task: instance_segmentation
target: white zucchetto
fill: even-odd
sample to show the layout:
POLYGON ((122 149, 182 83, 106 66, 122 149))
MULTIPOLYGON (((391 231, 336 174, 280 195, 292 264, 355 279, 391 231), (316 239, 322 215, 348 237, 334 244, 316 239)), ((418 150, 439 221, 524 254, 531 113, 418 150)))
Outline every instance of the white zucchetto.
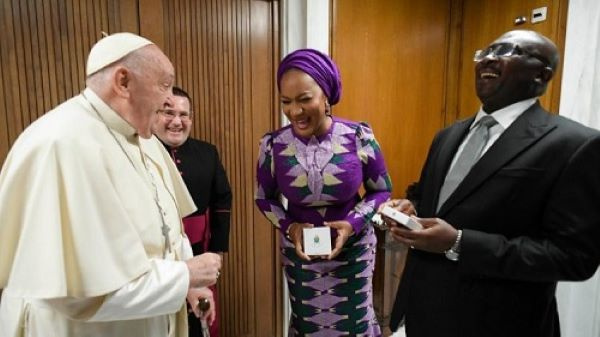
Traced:
POLYGON ((123 32, 113 34, 100 39, 91 49, 87 60, 86 69, 86 76, 89 76, 124 57, 130 53, 140 48, 154 43, 147 39, 132 33, 123 32))

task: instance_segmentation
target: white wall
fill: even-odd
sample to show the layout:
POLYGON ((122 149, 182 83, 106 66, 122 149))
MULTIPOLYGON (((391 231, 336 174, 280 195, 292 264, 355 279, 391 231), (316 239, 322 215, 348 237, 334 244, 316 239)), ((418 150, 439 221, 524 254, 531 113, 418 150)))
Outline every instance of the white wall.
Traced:
MULTIPOLYGON (((563 74, 561 89, 560 114, 599 130, 600 128, 600 1, 570 0, 569 2, 563 74)), ((583 337, 600 336, 600 271, 595 276, 584 282, 561 282, 558 287, 557 294, 561 327, 561 335, 571 337, 583 337)))
POLYGON ((281 55, 283 57, 293 50, 304 48, 312 48, 323 52, 329 55, 329 40, 330 14, 329 1, 325 0, 282 0, 281 6, 282 10, 282 34, 281 55))

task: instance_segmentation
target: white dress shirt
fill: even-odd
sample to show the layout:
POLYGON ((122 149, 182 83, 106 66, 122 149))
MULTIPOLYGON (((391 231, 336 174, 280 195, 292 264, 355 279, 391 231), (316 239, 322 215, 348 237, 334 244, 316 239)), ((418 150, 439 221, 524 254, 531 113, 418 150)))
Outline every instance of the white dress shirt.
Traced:
POLYGON ((489 129, 490 134, 489 138, 482 151, 481 156, 483 156, 487 151, 499 138, 504 131, 524 112, 534 104, 539 99, 536 97, 517 102, 494 112, 490 114, 486 113, 483 109, 483 107, 480 108, 473 122, 470 127, 469 134, 465 138, 459 147, 454 157, 448 172, 451 171, 469 139, 470 139, 474 132, 474 127, 483 116, 491 115, 498 123, 493 126, 489 129))

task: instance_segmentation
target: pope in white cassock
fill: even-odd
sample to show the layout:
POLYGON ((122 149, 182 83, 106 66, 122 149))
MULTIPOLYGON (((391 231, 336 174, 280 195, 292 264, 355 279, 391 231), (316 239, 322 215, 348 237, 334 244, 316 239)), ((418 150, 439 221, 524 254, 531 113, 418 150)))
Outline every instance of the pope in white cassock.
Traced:
POLYGON ((66 101, 30 125, 15 142, 0 172, 0 288, 4 288, 0 305, 0 337, 31 336, 108 336, 146 337, 187 336, 186 297, 194 312, 211 320, 213 312, 201 313, 198 308, 198 298, 213 298, 206 286, 216 283, 221 263, 219 255, 208 253, 193 258, 189 243, 182 231, 181 218, 193 211, 195 207, 179 174, 160 142, 151 133, 151 126, 158 110, 171 103, 174 69, 167 57, 151 41, 130 33, 118 33, 102 39, 91 49, 86 68, 86 88, 81 94, 66 101))

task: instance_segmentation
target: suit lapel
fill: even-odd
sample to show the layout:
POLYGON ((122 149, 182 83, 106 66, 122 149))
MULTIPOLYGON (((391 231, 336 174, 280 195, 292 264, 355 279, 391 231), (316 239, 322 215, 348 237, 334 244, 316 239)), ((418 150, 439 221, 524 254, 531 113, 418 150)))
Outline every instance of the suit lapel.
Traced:
POLYGON ((475 165, 440 209, 438 216, 442 216, 470 194, 508 162, 523 152, 551 130, 556 127, 554 124, 549 124, 549 115, 537 102, 520 116, 511 125, 490 148, 475 165))

